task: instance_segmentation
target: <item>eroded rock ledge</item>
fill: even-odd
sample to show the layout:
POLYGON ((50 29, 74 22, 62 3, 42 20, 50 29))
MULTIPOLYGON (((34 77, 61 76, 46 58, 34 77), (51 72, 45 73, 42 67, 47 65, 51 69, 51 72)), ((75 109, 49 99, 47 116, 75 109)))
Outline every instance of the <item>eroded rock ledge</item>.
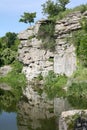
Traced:
POLYGON ((87 129, 87 110, 69 110, 71 111, 66 111, 62 112, 62 113, 59 120, 59 130, 80 130, 87 129))

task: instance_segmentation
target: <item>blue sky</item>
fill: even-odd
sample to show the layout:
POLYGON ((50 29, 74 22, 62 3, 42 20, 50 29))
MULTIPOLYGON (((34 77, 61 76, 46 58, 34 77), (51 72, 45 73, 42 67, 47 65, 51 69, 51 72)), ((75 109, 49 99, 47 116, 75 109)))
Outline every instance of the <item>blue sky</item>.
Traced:
MULTIPOLYGON (((21 14, 22 16, 24 12, 37 12, 37 16, 36 21, 42 18, 43 18, 43 16, 41 12, 42 12, 42 8, 41 5, 47 1, 45 0, 13 0, 15 1, 11 0, 0 0, 1 1, 0 4, 0 18, 1 16, 0 21, 0 37, 4 36, 6 32, 13 32, 18 33, 26 29, 29 25, 24 23, 20 23, 19 21, 21 14)), ((71 8, 81 4, 86 4, 87 2, 87 0, 70 0, 70 3, 66 6, 69 8, 71 8)))

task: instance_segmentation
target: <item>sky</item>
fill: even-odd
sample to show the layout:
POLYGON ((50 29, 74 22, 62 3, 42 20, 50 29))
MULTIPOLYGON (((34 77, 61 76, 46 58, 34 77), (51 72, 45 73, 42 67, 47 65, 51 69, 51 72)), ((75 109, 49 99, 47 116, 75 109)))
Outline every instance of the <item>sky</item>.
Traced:
MULTIPOLYGON (((13 32, 18 33, 28 28, 29 26, 29 24, 24 24, 26 23, 19 22, 19 19, 21 18, 21 14, 22 16, 24 12, 35 12, 37 13, 35 21, 37 21, 45 17, 43 16, 42 11, 42 7, 41 5, 47 1, 45 0, 0 0, 1 1, 0 4, 0 37, 4 36, 7 32, 13 32)), ((68 4, 67 5, 68 8, 72 8, 79 5, 83 4, 87 4, 87 0, 70 0, 70 3, 68 4)))

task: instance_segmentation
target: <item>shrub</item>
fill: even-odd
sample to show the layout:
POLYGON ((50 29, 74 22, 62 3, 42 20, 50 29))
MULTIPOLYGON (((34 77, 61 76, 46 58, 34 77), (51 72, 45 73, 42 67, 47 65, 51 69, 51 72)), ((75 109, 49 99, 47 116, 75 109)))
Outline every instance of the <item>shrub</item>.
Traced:
POLYGON ((12 111, 10 112, 15 111, 16 111, 16 105, 17 103, 13 94, 11 93, 13 92, 2 90, 1 89, 0 92, 1 94, 1 90, 3 93, 4 94, 0 96, 0 109, 5 111, 9 112, 12 111))
POLYGON ((69 88, 67 93, 69 93, 67 95, 68 99, 72 106, 76 108, 81 108, 79 109, 83 108, 87 108, 87 83, 86 82, 82 82, 80 83, 73 83, 69 88))
POLYGON ((25 86, 26 88, 26 82, 27 84, 26 79, 26 78, 24 74, 20 73, 20 72, 19 70, 18 72, 18 68, 15 68, 19 66, 19 68, 20 71, 20 66, 22 65, 17 65, 15 64, 17 63, 18 64, 16 61, 16 63, 15 63, 12 71, 8 73, 5 77, 1 77, 0 79, 0 83, 7 83, 10 87, 11 85, 11 91, 15 98, 16 101, 17 99, 17 102, 20 98, 22 94, 22 90, 25 86))
POLYGON ((87 4, 84 5, 83 3, 82 5, 78 6, 73 9, 75 11, 81 11, 79 12, 84 13, 87 9, 87 4))
POLYGON ((79 31, 76 31, 76 34, 75 31, 72 38, 73 42, 74 46, 75 44, 76 50, 76 54, 81 64, 86 67, 87 65, 87 33, 83 30, 79 31))
POLYGON ((54 51, 55 49, 55 47, 56 43, 55 45, 54 33, 55 25, 53 21, 49 21, 46 23, 41 24, 41 26, 40 26, 37 38, 42 40, 43 44, 40 46, 46 50, 54 51))
POLYGON ((24 65, 17 60, 16 60, 12 63, 12 67, 13 67, 15 72, 20 73, 21 73, 23 66, 24 65))
POLYGON ((80 21, 80 22, 82 29, 86 31, 87 33, 87 18, 85 17, 83 17, 80 21))
POLYGON ((4 65, 10 64, 15 60, 16 56, 16 52, 11 50, 10 48, 7 48, 3 50, 1 54, 1 63, 4 65))
POLYGON ((77 69, 73 74, 73 78, 78 81, 84 81, 85 80, 86 82, 87 78, 87 68, 80 65, 79 64, 77 69))
POLYGON ((48 50, 52 52, 56 51, 55 50, 55 44, 56 46, 54 38, 47 37, 41 46, 43 49, 48 50))
POLYGON ((48 75, 46 77, 44 82, 46 82, 44 84, 45 88, 44 86, 45 91, 50 99, 56 97, 60 97, 65 96, 65 94, 64 85, 65 85, 67 81, 67 77, 63 75, 61 75, 57 76, 53 71, 49 71, 48 75))
POLYGON ((81 5, 76 7, 72 9, 67 9, 64 11, 59 12, 59 13, 60 14, 56 15, 56 19, 59 20, 64 18, 68 15, 73 13, 77 11, 81 11, 79 12, 84 13, 87 9, 87 4, 85 5, 81 5))

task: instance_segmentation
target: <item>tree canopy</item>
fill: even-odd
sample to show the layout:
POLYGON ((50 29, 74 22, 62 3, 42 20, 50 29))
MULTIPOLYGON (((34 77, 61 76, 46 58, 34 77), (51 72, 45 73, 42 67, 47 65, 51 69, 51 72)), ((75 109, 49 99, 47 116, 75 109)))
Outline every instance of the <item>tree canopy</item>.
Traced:
POLYGON ((30 23, 31 26, 31 23, 35 22, 34 21, 35 16, 36 18, 36 12, 32 13, 24 12, 24 15, 22 15, 19 21, 19 22, 30 23))
POLYGON ((6 65, 7 64, 11 64, 16 58, 17 54, 18 46, 20 42, 17 37, 17 34, 15 33, 7 32, 6 35, 0 38, 0 66, 6 65))
POLYGON ((42 4, 42 12, 44 15, 48 15, 48 17, 52 17, 59 14, 59 12, 67 10, 66 9, 66 4, 70 3, 69 2, 69 0, 56 0, 56 2, 52 1, 53 0, 49 0, 47 1, 45 2, 47 3, 42 4))
POLYGON ((59 3, 63 11, 67 10, 66 9, 66 5, 71 1, 67 0, 57 0, 59 3))

